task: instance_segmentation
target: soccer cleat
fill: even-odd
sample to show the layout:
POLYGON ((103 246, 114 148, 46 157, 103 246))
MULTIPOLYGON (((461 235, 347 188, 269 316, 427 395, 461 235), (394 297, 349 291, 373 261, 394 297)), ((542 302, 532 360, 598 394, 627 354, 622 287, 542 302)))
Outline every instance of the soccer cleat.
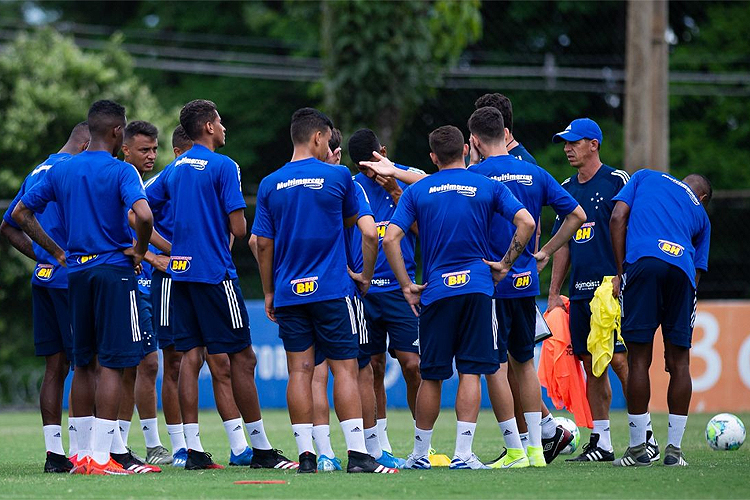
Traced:
POLYGON ((514 449, 506 449, 506 453, 498 460, 489 465, 490 468, 495 469, 525 468, 530 466, 529 460, 523 449, 514 449))
POLYGON ((147 461, 139 455, 134 452, 133 451, 130 447, 126 447, 127 451, 137 460, 144 463, 147 461))
POLYGON ((618 467, 646 467, 652 465, 647 452, 645 442, 637 446, 628 448, 623 456, 613 461, 613 466, 618 467))
POLYGON ((528 456, 530 466, 535 467, 546 467, 547 463, 542 447, 527 446, 527 458, 528 456))
POLYGON ((85 456, 79 459, 77 454, 69 458, 73 464, 73 467, 70 472, 70 474, 87 474, 88 468, 88 464, 91 457, 85 456))
POLYGON ((160 445, 151 448, 147 448, 146 463, 157 465, 168 465, 173 462, 173 458, 170 452, 162 445, 160 445))
POLYGON ((171 465, 174 467, 184 468, 186 464, 188 454, 186 448, 180 448, 179 450, 175 451, 171 465))
POLYGON ((204 451, 198 451, 190 449, 187 452, 187 458, 184 466, 186 470, 218 469, 225 469, 222 465, 217 464, 213 462, 211 454, 204 451))
POLYGON ((253 468, 282 469, 289 470, 299 468, 299 463, 288 459, 283 455, 281 450, 275 449, 264 450, 253 448, 253 456, 250 465, 253 468))
POLYGON ((111 458, 117 462, 122 468, 133 473, 139 474, 152 473, 158 473, 162 471, 158 466, 147 464, 137 458, 132 452, 121 454, 111 454, 111 458))
POLYGON ((406 461, 401 458, 395 457, 389 452, 385 450, 382 450, 382 454, 380 458, 376 459, 378 463, 384 466, 398 469, 402 468, 406 461))
POLYGON ((340 471, 342 470, 341 463, 340 459, 336 457, 330 458, 325 455, 321 455, 317 460, 317 469, 320 471, 329 472, 340 471))
POLYGON ((230 452, 229 466, 250 466, 254 454, 252 449, 250 447, 246 447, 244 451, 238 455, 235 455, 231 450, 230 452))
POLYGON ((399 473, 398 469, 384 466, 378 463, 373 457, 368 454, 349 450, 348 455, 347 473, 369 473, 388 474, 399 473))
POLYGON ((648 455, 651 462, 654 463, 660 459, 660 452, 658 444, 654 436, 652 444, 650 441, 653 436, 653 432, 647 430, 646 435, 646 451, 648 455))
POLYGON ((664 465, 672 467, 681 466, 688 466, 689 464, 685 460, 680 448, 676 447, 669 443, 665 449, 664 465))
POLYGON ((485 463, 486 465, 491 466, 503 459, 503 457, 505 457, 507 453, 507 448, 503 448, 503 450, 499 456, 495 459, 491 461, 485 463))
POLYGON ((402 468, 405 469, 431 469, 432 466, 428 456, 427 455, 419 457, 415 456, 412 452, 407 458, 402 468))
POLYGON ((315 454, 309 451, 303 453, 299 455, 299 460, 297 469, 297 473, 300 474, 317 473, 318 469, 318 466, 315 454))
POLYGON ((74 464, 64 455, 57 454, 47 450, 44 468, 44 473, 70 473, 74 466, 74 464))
POLYGON ((548 464, 552 462, 560 453, 574 438, 571 432, 566 429, 563 426, 557 425, 555 434, 552 438, 542 439, 542 445, 546 463, 548 464))
POLYGON ((85 474, 92 475, 130 475, 135 473, 125 469, 120 464, 110 457, 107 463, 103 465, 96 462, 92 459, 86 456, 87 464, 85 474))
POLYGON ((590 442, 584 445, 582 453, 577 457, 565 460, 568 462, 581 462, 604 461, 614 461, 615 457, 613 451, 607 451, 598 447, 599 434, 593 432, 590 436, 590 442))
POLYGON ((457 456, 453 457, 450 464, 449 469, 454 470, 475 469, 473 470, 482 469, 487 469, 491 468, 482 463, 473 452, 468 459, 463 459, 457 456))

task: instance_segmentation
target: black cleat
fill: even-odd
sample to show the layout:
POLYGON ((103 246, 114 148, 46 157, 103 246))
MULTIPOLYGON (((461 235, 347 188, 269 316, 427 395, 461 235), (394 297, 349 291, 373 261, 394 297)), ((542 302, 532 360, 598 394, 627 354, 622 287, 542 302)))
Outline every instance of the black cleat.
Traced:
POLYGON ((653 431, 647 431, 646 434, 647 441, 646 442, 646 451, 648 455, 651 462, 654 463, 660 459, 660 451, 657 440, 654 437, 653 441, 653 445, 650 441, 653 435, 653 431))
POLYGON ((573 439, 572 433, 560 425, 557 425, 555 434, 552 438, 542 439, 542 445, 546 463, 550 464, 573 439))
POLYGON ((399 473, 398 469, 383 466, 376 461, 373 457, 368 454, 349 450, 348 453, 347 473, 373 473, 386 474, 399 473))
POLYGON ((507 453, 507 449, 505 448, 503 448, 503 450, 499 456, 495 459, 491 461, 485 463, 485 465, 490 466, 503 459, 507 453))
POLYGON ((644 443, 637 446, 628 448, 622 457, 613 461, 613 466, 618 467, 647 467, 652 465, 646 450, 646 444, 644 443))
POLYGON ((126 452, 128 453, 119 454, 111 453, 110 456, 116 462, 124 469, 136 474, 153 473, 158 473, 162 471, 158 466, 147 464, 141 460, 131 451, 126 452))
POLYGON ((299 468, 299 463, 290 460, 284 456, 282 454, 281 450, 275 449, 264 450, 253 448, 253 456, 250 465, 253 468, 279 469, 290 470, 299 468))
POLYGON ((225 469, 222 465, 217 464, 213 462, 211 454, 204 451, 199 451, 188 449, 187 458, 185 466, 186 470, 218 469, 225 469))
POLYGON ((73 464, 66 456, 47 451, 46 462, 45 460, 44 471, 46 473, 69 473, 73 468, 73 464))
POLYGON ((590 436, 590 442, 584 445, 582 453, 577 457, 565 460, 568 462, 612 462, 615 458, 613 452, 602 450, 604 449, 598 447, 599 434, 593 432, 590 436))
POLYGON ((317 459, 316 455, 311 452, 305 452, 299 456, 299 464, 297 469, 297 473, 303 474, 308 473, 317 473, 317 459))

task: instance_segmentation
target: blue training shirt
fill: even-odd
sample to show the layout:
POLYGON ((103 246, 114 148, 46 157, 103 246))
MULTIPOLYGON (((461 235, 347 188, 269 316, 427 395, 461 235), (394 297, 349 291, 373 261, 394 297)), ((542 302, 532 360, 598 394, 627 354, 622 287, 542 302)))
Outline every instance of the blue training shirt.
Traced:
MULTIPOLYGON (((531 214, 535 221, 539 220, 543 206, 552 206, 556 213, 563 218, 573 211, 578 205, 571 195, 546 171, 540 167, 518 159, 510 155, 488 157, 482 162, 468 169, 503 183, 531 214)), ((495 287, 495 298, 514 298, 536 296, 540 293, 536 259, 534 258, 536 238, 532 237, 521 254, 515 262, 507 277, 495 287)), ((498 261, 504 256, 508 249, 516 229, 514 225, 503 217, 495 216, 493 220, 491 247, 493 260, 498 261)))
POLYGON ((655 257, 682 269, 695 287, 696 268, 707 272, 711 227, 707 214, 700 201, 688 185, 668 174, 647 169, 643 169, 635 173, 627 184, 613 200, 625 202, 630 208, 630 215, 627 229, 625 262, 631 264, 644 257, 655 257))
MULTIPOLYGON (((604 276, 612 276, 616 274, 616 270, 610 237, 609 222, 615 203, 613 199, 630 178, 627 172, 602 165, 593 177, 585 183, 579 183, 576 173, 561 184, 583 208, 588 219, 576 233, 569 243, 571 271, 570 275, 569 296, 571 300, 593 298, 594 292, 601 283, 604 276)), ((563 221, 557 216, 552 234, 556 233, 563 221)))
MULTIPOLYGON (((67 270, 57 262, 55 258, 35 242, 33 242, 33 248, 37 263, 31 279, 32 284, 50 288, 68 288, 67 270)), ((33 169, 23 182, 17 194, 12 201, 3 217, 4 222, 17 229, 21 229, 12 218, 11 214, 25 193, 44 179, 45 175, 56 163, 69 159, 72 155, 65 153, 56 153, 51 155, 42 163, 33 169)), ((67 234, 58 205, 54 202, 48 204, 42 212, 35 215, 42 227, 55 242, 64 249, 67 241, 67 234)))
MULTIPOLYGON (((148 180, 145 184, 145 188, 148 199, 151 206, 154 220, 154 229, 163 237, 171 243, 172 242, 174 227, 174 216, 172 203, 169 197, 165 180, 169 176, 169 172, 174 168, 174 161, 165 167, 160 173, 148 180)), ((163 253, 157 249, 154 249, 155 253, 163 253)))
POLYGON ((141 177, 134 166, 113 157, 107 151, 85 151, 65 161, 61 161, 48 171, 44 179, 29 190, 21 200, 28 208, 36 212, 43 210, 51 202, 57 202, 68 235, 66 245, 66 257, 69 273, 103 264, 132 267, 132 259, 124 254, 124 250, 132 247, 133 242, 126 214, 136 201, 146 198, 141 177))
MULTIPOLYGON (((356 224, 349 228, 345 228, 345 235, 347 259, 347 266, 355 273, 359 273, 363 271, 362 233, 356 224)), ((358 214, 358 221, 365 216, 369 216, 374 218, 367 195, 361 185, 356 181, 354 182, 358 205, 359 209, 358 214)), ((352 293, 359 295, 359 290, 353 280, 352 283, 352 293)))
MULTIPOLYGON (((378 236, 378 254, 372 281, 372 287, 368 293, 377 293, 401 289, 399 284, 389 265, 382 247, 382 242, 388 224, 396 211, 396 205, 389 193, 374 180, 362 173, 355 175, 355 180, 361 184, 367 194, 374 215, 378 236)), ((415 281, 416 269, 415 253, 416 235, 411 231, 407 231, 401 242, 401 248, 407 271, 412 281, 415 281)), ((396 168, 424 174, 421 170, 395 164, 396 168)), ((396 181, 403 191, 408 186, 400 181, 396 181)))
MULTIPOLYGON (((233 262, 229 245, 230 241, 229 214, 247 207, 241 191, 241 178, 239 166, 230 158, 196 143, 192 148, 173 161, 160 175, 165 183, 163 197, 171 201, 174 220, 172 238, 172 250, 169 271, 174 281, 181 281, 217 284, 224 280, 237 278, 236 269, 233 262)), ((158 206, 163 211, 164 202, 159 199, 158 206)))
POLYGON ((537 165, 538 164, 536 160, 520 142, 516 141, 518 145, 507 152, 518 159, 537 165))
POLYGON ((492 221, 496 213, 510 221, 523 206, 503 184, 492 180, 480 174, 462 169, 446 169, 425 178, 407 188, 402 195, 391 223, 397 225, 406 233, 416 220, 419 228, 423 258, 425 288, 421 297, 421 304, 426 305, 443 298, 472 293, 482 293, 492 297, 494 287, 490 268, 481 259, 491 259, 492 253, 490 247, 492 221))
POLYGON ((358 214, 357 194, 351 174, 346 167, 327 164, 313 157, 288 163, 262 180, 258 189, 256 212, 252 234, 274 240, 274 277, 275 289, 274 306, 280 307, 342 298, 350 294, 352 284, 347 272, 347 257, 343 220, 358 214))

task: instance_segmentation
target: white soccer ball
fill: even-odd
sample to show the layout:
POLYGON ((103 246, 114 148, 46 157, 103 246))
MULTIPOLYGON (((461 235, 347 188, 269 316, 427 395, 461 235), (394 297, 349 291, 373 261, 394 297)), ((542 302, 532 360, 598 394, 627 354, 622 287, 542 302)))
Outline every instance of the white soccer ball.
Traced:
POLYGON ((578 428, 574 421, 568 418, 564 417, 554 417, 556 424, 560 425, 569 431, 573 436, 573 440, 559 453, 567 455, 574 453, 578 447, 580 439, 580 433, 578 428))
POLYGON ((705 434, 708 445, 714 450, 738 450, 744 442, 746 435, 745 427, 743 423, 737 416, 727 413, 722 413, 715 416, 708 422, 705 434))

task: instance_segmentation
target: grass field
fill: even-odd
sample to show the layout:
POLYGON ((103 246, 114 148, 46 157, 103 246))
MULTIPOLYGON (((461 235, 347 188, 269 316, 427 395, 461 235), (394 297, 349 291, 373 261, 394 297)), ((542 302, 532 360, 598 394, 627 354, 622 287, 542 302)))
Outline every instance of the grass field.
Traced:
MULTIPOLYGON (((701 414, 690 416, 683 446, 690 467, 671 469, 660 464, 646 469, 615 469, 609 464, 566 464, 561 456, 546 469, 459 471, 437 468, 430 471, 402 471, 396 475, 350 475, 339 473, 299 476, 292 472, 228 468, 224 470, 193 472, 168 467, 160 474, 108 478, 42 474, 44 450, 39 414, 35 412, 0 412, 0 498, 62 498, 77 499, 100 498, 124 499, 129 498, 407 498, 551 498, 750 498, 750 447, 747 443, 737 452, 713 452, 706 445, 703 433, 710 415, 701 414), (234 480, 281 479, 288 483, 276 485, 234 485, 234 480)), ((216 412, 201 413, 203 447, 213 453, 217 462, 226 464, 228 459, 227 440, 216 412)), ((286 411, 264 411, 264 420, 272 443, 291 457, 297 454, 286 411)), ((480 416, 474 451, 484 460, 495 458, 501 448, 501 438, 491 413, 484 411, 480 416)), ((389 435, 396 455, 407 456, 412 444, 412 422, 407 412, 393 410, 389 415, 389 435)), ((455 436, 455 418, 452 412, 444 411, 436 427, 432 445, 442 453, 452 456, 455 436)), ((624 451, 628 439, 626 415, 618 411, 612 415, 613 437, 617 456, 624 451)), ((143 438, 138 426, 134 424, 129 442, 137 453, 145 453, 143 438)), ((655 415, 653 420, 658 440, 666 441, 666 415, 655 415)), ((343 435, 332 425, 332 437, 336 451, 344 450, 343 435)), ((163 443, 169 444, 161 418, 163 443)), ((743 421, 750 424, 750 414, 741 414, 743 421)), ((583 430, 582 443, 588 440, 588 430, 583 430)))

